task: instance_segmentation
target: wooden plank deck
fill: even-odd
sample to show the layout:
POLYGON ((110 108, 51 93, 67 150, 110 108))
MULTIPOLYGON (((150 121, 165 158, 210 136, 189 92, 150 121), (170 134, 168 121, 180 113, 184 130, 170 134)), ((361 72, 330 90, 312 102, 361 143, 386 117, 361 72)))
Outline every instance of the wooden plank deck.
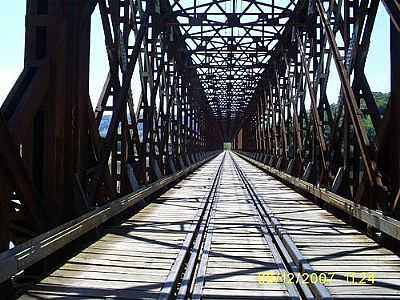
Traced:
MULTIPOLYGON (((196 214, 211 186, 214 175, 223 156, 219 156, 196 171, 122 224, 107 228, 106 234, 29 290, 19 299, 157 299, 186 236, 190 231, 196 214)), ((400 260, 398 256, 294 191, 234 154, 235 159, 253 185, 259 197, 275 216, 317 273, 335 273, 334 279, 326 284, 334 299, 400 299, 400 260), (374 284, 354 284, 347 279, 351 273, 372 273, 377 277, 374 284)), ((282 268, 279 255, 271 247, 270 240, 261 232, 262 225, 248 192, 236 172, 232 159, 228 155, 224 163, 220 185, 217 192, 201 258, 197 276, 201 299, 289 299, 290 284, 276 283, 258 284, 257 277, 258 272, 269 272, 278 273, 282 268)))
POLYGON ((261 285, 257 283, 257 273, 264 271, 279 272, 279 266, 262 233, 261 226, 250 200, 250 196, 237 175, 231 158, 227 156, 223 170, 220 187, 217 193, 216 205, 208 234, 211 234, 211 243, 208 258, 206 262, 206 271, 204 279, 205 283, 202 293, 203 299, 289 299, 287 287, 281 283, 261 285))
POLYGON ((258 195, 270 209, 286 230, 301 252, 308 260, 315 271, 323 273, 335 272, 335 279, 326 284, 333 297, 337 299, 353 298, 362 299, 400 299, 400 258, 391 251, 379 245, 373 240, 299 194, 238 156, 234 156, 246 174, 249 180, 253 183, 258 195), (376 275, 376 282, 372 284, 355 284, 352 280, 352 272, 356 273, 357 277, 362 277, 360 273, 367 272, 376 275))
POLYGON ((132 217, 120 225, 107 228, 106 234, 100 239, 69 260, 60 268, 34 286, 19 299, 102 299, 106 298, 121 299, 157 299, 160 291, 172 266, 204 196, 209 191, 213 177, 222 159, 221 155, 201 167, 132 217))

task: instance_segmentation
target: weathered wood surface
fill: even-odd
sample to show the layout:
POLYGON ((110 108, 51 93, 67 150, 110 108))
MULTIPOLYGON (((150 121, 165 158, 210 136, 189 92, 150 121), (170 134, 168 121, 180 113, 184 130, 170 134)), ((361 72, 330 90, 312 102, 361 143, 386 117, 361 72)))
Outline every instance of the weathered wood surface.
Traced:
POLYGON ((157 299, 160 290, 177 255, 204 196, 209 191, 213 177, 222 158, 220 155, 187 177, 132 217, 120 225, 107 228, 107 233, 100 239, 69 260, 60 268, 34 286, 24 295, 19 299, 102 299, 106 298, 133 299, 157 299))
POLYGON ((237 175, 231 159, 228 155, 225 161, 220 186, 218 190, 215 208, 208 234, 211 234, 211 245, 207 261, 202 263, 206 263, 205 283, 202 293, 204 299, 270 299, 274 298, 287 299, 289 295, 286 285, 269 283, 261 284, 257 283, 257 273, 262 272, 279 272, 278 265, 262 234, 261 226, 251 203, 250 196, 237 175))
POLYGON ((258 195, 270 209, 286 230, 301 252, 308 260, 315 271, 325 273, 332 272, 336 273, 334 280, 326 285, 334 298, 400 299, 400 258, 391 251, 379 245, 373 240, 307 199, 238 156, 234 155, 235 159, 246 174, 247 178, 253 183, 258 195), (356 272, 360 278, 362 272, 369 272, 376 275, 376 282, 372 284, 355 284, 346 278, 346 273, 356 272))
MULTIPOLYGON (((123 223, 107 229, 107 234, 67 262, 59 269, 30 289, 21 299, 157 299, 164 283, 204 197, 208 191, 220 160, 221 156, 198 170, 123 223)), ((237 156, 233 156, 254 186, 260 198, 271 210, 317 273, 336 273, 334 280, 325 284, 335 299, 400 299, 400 258, 390 250, 386 249, 328 212, 237 156), (355 284, 347 281, 346 273, 370 272, 376 275, 376 283, 367 285, 355 284)), ((205 238, 210 240, 208 255, 201 255, 200 263, 204 266, 204 274, 197 274, 205 280, 201 290, 202 299, 288 299, 288 285, 277 283, 258 284, 257 277, 258 272, 279 272, 276 254, 271 250, 262 234, 260 221, 257 217, 249 195, 236 172, 229 155, 225 161, 209 228, 205 238)))

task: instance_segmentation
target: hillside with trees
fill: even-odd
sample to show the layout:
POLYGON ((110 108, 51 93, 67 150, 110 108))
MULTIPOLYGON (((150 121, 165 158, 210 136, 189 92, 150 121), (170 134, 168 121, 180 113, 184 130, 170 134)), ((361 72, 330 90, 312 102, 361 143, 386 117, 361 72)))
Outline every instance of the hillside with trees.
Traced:
MULTIPOLYGON (((387 93, 375 92, 373 93, 381 118, 384 114, 389 100, 390 94, 391 93, 387 93)), ((376 134, 370 117, 364 115, 363 119, 364 125, 367 131, 368 137, 372 139, 373 137, 374 139, 376 134)), ((364 108, 363 105, 362 108, 364 108)))
MULTIPOLYGON (((382 118, 384 114, 389 100, 390 94, 390 93, 373 92, 373 95, 377 105, 380 114, 382 118)), ((364 113, 362 118, 363 124, 367 132, 368 137, 372 140, 374 140, 376 135, 374 127, 372 121, 370 117, 367 113, 364 113)), ((335 116, 337 111, 337 103, 334 103, 330 104, 333 116, 335 116)), ((367 110, 367 107, 363 99, 361 102, 361 109, 363 112, 367 110)))

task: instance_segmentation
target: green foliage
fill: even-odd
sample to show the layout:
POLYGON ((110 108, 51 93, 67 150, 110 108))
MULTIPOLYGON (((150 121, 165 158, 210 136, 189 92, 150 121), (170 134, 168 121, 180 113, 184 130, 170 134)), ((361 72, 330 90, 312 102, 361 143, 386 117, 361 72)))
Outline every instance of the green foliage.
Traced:
MULTIPOLYGON (((376 135, 374 126, 372 122, 371 116, 367 112, 367 106, 365 103, 364 99, 361 99, 361 109, 363 113, 362 121, 365 129, 366 129, 369 140, 374 140, 376 135)), ((382 119, 389 101, 390 93, 372 92, 380 115, 381 115, 382 119)), ((333 118, 337 113, 338 107, 337 103, 331 103, 330 106, 333 118)), ((311 114, 311 110, 307 110, 307 115, 310 120, 312 118, 311 114)), ((329 128, 327 128, 328 132, 329 137, 329 128)))
MULTIPOLYGON (((390 97, 390 93, 373 92, 373 95, 380 115, 383 117, 390 97)), ((372 120, 369 114, 365 113, 363 115, 363 124, 367 132, 368 137, 372 140, 374 140, 376 135, 375 129, 373 125, 372 120)), ((364 106, 366 107, 365 103, 364 106)))
MULTIPOLYGON (((361 101, 361 109, 364 111, 362 119, 365 130, 366 129, 369 139, 374 140, 376 135, 376 133, 370 115, 365 111, 367 111, 367 107, 364 100, 362 98, 361 101)), ((373 96, 377 105, 380 114, 382 118, 383 117, 389 100, 390 94, 390 93, 373 92, 373 96)), ((334 103, 330 105, 333 117, 334 116, 335 116, 338 108, 336 103, 334 103)))
POLYGON ((384 113, 389 100, 390 94, 391 93, 387 93, 375 92, 373 94, 378 107, 380 113, 382 117, 384 113))

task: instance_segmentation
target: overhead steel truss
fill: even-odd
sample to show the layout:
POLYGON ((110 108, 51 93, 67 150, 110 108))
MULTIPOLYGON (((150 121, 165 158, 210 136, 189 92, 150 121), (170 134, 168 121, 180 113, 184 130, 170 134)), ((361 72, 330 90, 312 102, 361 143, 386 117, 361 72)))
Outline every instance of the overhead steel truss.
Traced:
POLYGON ((399 61, 400 31, 400 6, 398 1, 382 1, 390 18, 390 57, 391 87, 390 100, 382 117, 365 73, 365 69, 371 36, 380 0, 310 0, 298 2, 292 16, 272 54, 265 69, 240 130, 235 134, 235 148, 258 153, 257 158, 272 167, 309 182, 317 188, 324 188, 370 208, 382 210, 384 213, 399 217, 400 177, 400 140, 398 135, 400 127, 399 111, 400 107, 400 66, 399 61), (336 104, 328 100, 327 87, 330 77, 331 64, 336 71, 340 82, 340 93, 336 104), (376 136, 368 136, 362 117, 367 117, 371 119, 376 136))
POLYGON ((398 0, 381 0, 391 19, 390 46, 391 72, 391 97, 384 116, 380 114, 364 70, 379 0, 72 0, 27 0, 25 67, 0 109, 0 250, 7 250, 11 243, 18 244, 95 208, 177 172, 202 158, 206 152, 222 148, 223 142, 234 140, 234 148, 255 153, 254 157, 295 178, 301 178, 316 187, 326 189, 360 204, 399 217, 400 179, 400 82, 400 4, 398 0), (99 9, 107 54, 109 72, 97 105, 93 108, 89 93, 89 74, 91 23, 96 5, 99 9), (326 93, 331 65, 336 69, 341 84, 338 102, 333 106, 326 93), (368 136, 362 120, 365 115, 371 119, 377 138, 368 136), (112 117, 105 137, 100 135, 99 127, 107 115, 112 117), (134 102, 133 95, 140 94, 139 103, 134 102), (139 81, 132 79, 135 72, 139 73, 139 81))
POLYGON ((10 243, 19 244, 41 233, 108 202, 185 168, 202 158, 205 152, 222 148, 222 134, 202 89, 199 76, 192 64, 189 51, 185 50, 184 40, 171 11, 168 1, 125 0, 121 1, 107 0, 69 1, 27 0, 25 67, 1 108, 0 119, 0 250, 8 250, 10 243), (89 75, 91 19, 97 5, 99 10, 107 53, 109 72, 97 105, 93 108, 89 93, 89 75), (105 137, 100 136, 99 125, 106 114, 112 117, 105 137), (132 91, 141 96, 138 104, 133 102, 132 91), (140 81, 131 80, 136 68, 140 76, 140 81))
POLYGON ((198 72, 201 84, 214 115, 219 119, 223 127, 225 140, 231 140, 239 122, 252 98, 260 76, 266 64, 270 58, 270 54, 279 39, 295 5, 295 1, 284 0, 280 1, 234 0, 184 0, 178 1, 170 0, 174 17, 181 30, 189 52, 192 56, 193 66, 198 72))

